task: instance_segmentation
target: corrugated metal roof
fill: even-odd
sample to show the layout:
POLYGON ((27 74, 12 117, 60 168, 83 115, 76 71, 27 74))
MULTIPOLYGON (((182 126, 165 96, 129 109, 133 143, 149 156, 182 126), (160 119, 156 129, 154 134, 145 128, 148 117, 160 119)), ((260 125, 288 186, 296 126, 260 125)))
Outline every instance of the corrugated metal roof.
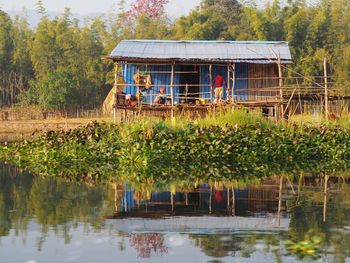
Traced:
POLYGON ((159 61, 217 61, 234 62, 257 63, 262 64, 271 63, 276 60, 278 55, 280 55, 282 63, 291 63, 291 53, 287 42, 251 41, 176 41, 154 40, 122 40, 108 57, 117 60, 149 60, 151 59, 159 61))

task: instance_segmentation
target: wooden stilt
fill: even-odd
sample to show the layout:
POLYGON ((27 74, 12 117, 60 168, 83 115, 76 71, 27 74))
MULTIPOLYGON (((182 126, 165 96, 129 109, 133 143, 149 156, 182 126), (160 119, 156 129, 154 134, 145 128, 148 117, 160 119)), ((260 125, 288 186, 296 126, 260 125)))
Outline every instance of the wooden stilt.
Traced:
POLYGON ((226 90, 226 99, 229 103, 231 101, 230 90, 231 92, 230 85, 230 65, 227 65, 227 82, 226 87, 227 85, 226 90))
POLYGON ((174 96, 174 64, 173 62, 171 69, 171 85, 170 83, 171 89, 171 118, 173 121, 175 117, 174 110, 174 103, 175 105, 174 96))
POLYGON ((141 204, 141 192, 138 192, 137 200, 138 204, 138 208, 140 208, 141 204))
POLYGON ((328 183, 329 177, 326 173, 324 176, 324 196, 323 213, 323 222, 326 222, 327 208, 327 199, 328 187, 328 183))
POLYGON ((116 183, 113 184, 114 192, 114 199, 115 213, 118 213, 118 209, 119 211, 118 206, 118 188, 116 183))
POLYGON ((212 77, 212 66, 210 63, 209 67, 209 71, 210 87, 210 98, 212 104, 213 102, 213 85, 212 80, 213 82, 212 77))
POLYGON ((282 202, 282 198, 283 182, 283 178, 281 175, 280 179, 279 192, 278 207, 278 226, 280 226, 281 220, 281 214, 282 202))
POLYGON ((117 100, 117 89, 119 81, 119 75, 118 73, 119 69, 119 65, 118 61, 115 65, 115 76, 114 91, 114 95, 113 112, 113 119, 115 124, 116 122, 117 116, 116 112, 117 100))
POLYGON ((171 209, 173 213, 174 211, 174 195, 175 194, 171 193, 171 209))
POLYGON ((297 90, 297 86, 296 89, 295 87, 291 95, 287 104, 286 108, 284 109, 283 116, 285 115, 287 111, 294 96, 296 90, 297 90))
POLYGON ((211 185, 210 187, 210 191, 209 202, 208 206, 209 204, 209 214, 213 213, 212 212, 212 191, 213 189, 211 185))
POLYGON ((235 198, 234 187, 231 188, 232 192, 232 216, 235 216, 235 198))
POLYGON ((235 100, 234 94, 235 88, 235 64, 233 64, 232 67, 232 90, 231 94, 232 98, 232 103, 234 106, 235 100))
POLYGON ((328 84, 327 67, 327 60, 328 59, 324 58, 324 80, 325 96, 324 100, 325 110, 325 119, 327 123, 328 121, 328 115, 329 117, 328 108, 328 84))
POLYGON ((278 115, 277 117, 278 111, 277 112, 277 107, 275 104, 274 109, 274 118, 277 123, 278 119, 278 115))
POLYGON ((283 102, 283 73, 282 71, 281 58, 279 53, 278 58, 278 66, 279 82, 280 97, 281 103, 280 108, 281 120, 283 120, 284 107, 283 102))
POLYGON ((230 211, 230 190, 227 186, 227 190, 226 188, 227 192, 227 211, 230 211))

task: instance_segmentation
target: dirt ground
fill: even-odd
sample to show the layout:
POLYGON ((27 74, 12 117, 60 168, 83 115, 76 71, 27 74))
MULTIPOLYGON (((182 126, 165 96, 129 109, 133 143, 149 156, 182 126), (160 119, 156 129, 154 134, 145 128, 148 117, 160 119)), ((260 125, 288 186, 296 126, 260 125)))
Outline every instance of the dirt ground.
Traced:
POLYGON ((52 130, 67 130, 76 128, 82 125, 85 125, 94 120, 101 121, 111 122, 114 120, 111 118, 95 118, 65 119, 60 119, 38 120, 31 120, 9 121, 0 121, 0 142, 10 141, 14 141, 29 138, 33 133, 39 134, 42 132, 52 130))

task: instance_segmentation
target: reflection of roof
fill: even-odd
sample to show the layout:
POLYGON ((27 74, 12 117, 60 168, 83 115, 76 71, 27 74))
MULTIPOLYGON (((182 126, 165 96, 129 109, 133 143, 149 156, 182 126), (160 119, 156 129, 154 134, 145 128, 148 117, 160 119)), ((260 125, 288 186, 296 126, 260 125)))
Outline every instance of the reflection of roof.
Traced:
POLYGON ((200 233, 229 231, 242 230, 287 230, 289 225, 290 219, 282 218, 279 227, 277 217, 271 218, 236 217, 201 216, 203 217, 170 217, 159 219, 132 218, 124 219, 118 219, 108 220, 119 230, 127 233, 142 232, 165 232, 188 233, 200 233))
POLYGON ((291 63, 291 53, 287 42, 257 41, 179 41, 145 40, 125 40, 120 42, 108 57, 117 60, 142 60, 146 59, 150 60, 175 61, 218 61, 252 63, 264 64, 273 63, 277 60, 277 56, 280 55, 282 63, 291 63))

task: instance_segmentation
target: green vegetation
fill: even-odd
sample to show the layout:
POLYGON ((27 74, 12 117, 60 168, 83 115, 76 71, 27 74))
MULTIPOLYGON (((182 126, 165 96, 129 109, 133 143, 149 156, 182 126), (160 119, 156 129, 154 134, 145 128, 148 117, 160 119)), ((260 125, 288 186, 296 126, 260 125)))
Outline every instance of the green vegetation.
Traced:
POLYGON ((292 240, 287 240, 284 242, 287 248, 291 253, 295 254, 301 259, 308 257, 312 257, 311 258, 316 260, 316 259, 320 258, 320 247, 322 242, 321 238, 317 236, 314 236, 309 239, 297 242, 293 242, 292 240))
POLYGON ((165 0, 137 0, 138 4, 126 11, 124 7, 124 1, 120 1, 118 13, 99 17, 81 24, 73 18, 68 9, 59 17, 49 18, 40 0, 38 4, 38 12, 43 17, 35 29, 29 27, 25 18, 10 18, 8 14, 0 10, 0 105, 11 106, 19 103, 39 105, 43 109, 63 109, 80 107, 89 108, 99 106, 112 86, 113 72, 111 62, 100 59, 109 54, 121 39, 148 39, 251 40, 287 40, 291 47, 294 64, 290 67, 306 76, 322 76, 322 59, 327 56, 329 64, 329 75, 334 77, 335 87, 344 90, 349 89, 350 71, 350 2, 345 0, 320 0, 311 2, 302 0, 280 1, 272 0, 263 8, 257 7, 253 1, 219 0, 202 0, 199 6, 186 15, 176 19, 170 19, 164 12, 165 0), (143 7, 147 6, 156 6, 151 10, 143 7), (152 5, 146 3, 152 1, 152 5))
POLYGON ((69 131, 48 132, 35 139, 1 146, 0 158, 36 174, 49 175, 57 175, 76 180, 94 181, 107 180, 121 180, 152 183, 160 185, 167 185, 179 179, 184 179, 192 182, 213 180, 256 179, 278 174, 306 172, 319 173, 338 171, 347 169, 350 158, 350 135, 349 128, 343 128, 330 125, 317 127, 313 126, 279 125, 241 110, 214 118, 219 125, 214 125, 212 117, 196 122, 181 120, 175 126, 170 123, 153 121, 121 125, 94 122, 84 127, 69 131), (224 125, 230 115, 231 122, 224 125))

